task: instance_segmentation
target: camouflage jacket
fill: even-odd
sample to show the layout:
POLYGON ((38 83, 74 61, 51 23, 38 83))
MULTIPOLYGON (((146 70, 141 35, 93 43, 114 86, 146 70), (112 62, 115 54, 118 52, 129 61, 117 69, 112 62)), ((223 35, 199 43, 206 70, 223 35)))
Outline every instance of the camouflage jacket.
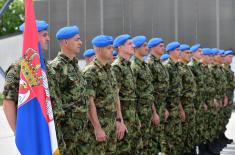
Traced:
MULTIPOLYGON (((131 67, 133 71, 134 76, 136 79, 136 96, 139 103, 143 104, 150 104, 154 102, 154 98, 153 94, 154 88, 152 82, 153 79, 151 73, 150 69, 148 67, 147 63, 135 57, 131 64, 131 67)), ((142 106, 146 106, 146 105, 140 105, 142 106)), ((147 105, 148 106, 150 105, 147 105)))
POLYGON ((182 104, 187 104, 188 101, 193 101, 194 96, 195 98, 197 88, 195 80, 195 78, 192 72, 187 64, 180 63, 180 72, 182 79, 182 86, 183 86, 182 90, 182 94, 181 98, 182 104), (182 103, 185 101, 187 103, 182 103))
POLYGON ((204 99, 205 87, 205 82, 204 84, 205 78, 206 78, 204 73, 203 70, 204 69, 201 62, 198 62, 194 60, 193 60, 189 62, 188 65, 194 76, 194 77, 196 84, 197 87, 196 92, 196 97, 197 95, 196 100, 198 101, 202 101, 206 99, 204 99))
POLYGON ((216 94, 215 98, 218 99, 222 99, 225 95, 226 88, 227 82, 226 77, 222 69, 222 66, 220 65, 211 64, 209 65, 209 69, 210 69, 215 80, 216 85, 215 89, 216 87, 216 94))
POLYGON ((66 56, 62 53, 59 53, 55 59, 51 61, 49 65, 53 69, 54 73, 53 73, 58 85, 57 91, 62 101, 63 105, 65 108, 71 104, 75 103, 76 102, 82 105, 85 105, 86 97, 84 93, 85 93, 85 86, 86 82, 83 77, 78 65, 78 60, 79 59, 75 58, 72 60, 66 56))
POLYGON ((17 107, 18 99, 19 86, 20 76, 20 60, 18 60, 18 61, 10 65, 9 67, 6 71, 4 87, 3 94, 3 98, 6 99, 14 101, 16 104, 17 107))
POLYGON ((119 56, 118 57, 112 64, 112 65, 111 69, 114 76, 117 82, 117 84, 119 91, 119 97, 121 101, 124 100, 130 100, 134 101, 136 97, 135 94, 135 87, 136 89, 135 79, 133 75, 133 74, 130 64, 131 66, 131 62, 126 60, 123 58, 119 56))
POLYGON ((166 98, 168 94, 169 84, 169 75, 167 70, 164 65, 160 62, 160 58, 155 56, 151 55, 149 60, 148 63, 149 68, 152 74, 153 79, 154 93, 155 101, 160 103, 165 102, 166 98))
POLYGON ((182 78, 180 73, 180 66, 179 62, 175 62, 170 59, 167 61, 168 62, 164 64, 168 71, 169 75, 169 87, 168 96, 167 100, 169 104, 176 104, 176 105, 180 103, 180 99, 182 95, 183 86, 182 83, 182 78))
POLYGON ((103 65, 96 57, 93 62, 92 62, 87 66, 83 72, 83 75, 87 83, 86 84, 86 94, 89 96, 93 96, 94 98, 94 103, 95 101, 98 116, 101 114, 109 113, 113 113, 117 111, 116 110, 115 105, 117 100, 118 94, 117 83, 111 72, 111 65, 107 64, 103 65))
POLYGON ((205 86, 205 90, 204 94, 205 100, 213 100, 215 98, 216 92, 216 86, 215 77, 214 79, 212 71, 209 67, 209 65, 202 64, 204 65, 202 65, 203 67, 203 72, 205 76, 204 84, 205 86))

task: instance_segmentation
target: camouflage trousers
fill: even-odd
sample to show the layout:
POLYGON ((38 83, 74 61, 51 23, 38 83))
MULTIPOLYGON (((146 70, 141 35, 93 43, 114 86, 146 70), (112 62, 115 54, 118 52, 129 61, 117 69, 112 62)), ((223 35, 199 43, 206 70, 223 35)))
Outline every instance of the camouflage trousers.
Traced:
POLYGON ((162 100, 158 100, 158 104, 156 106, 158 113, 158 114, 160 118, 160 124, 158 126, 154 126, 153 131, 153 135, 152 133, 153 137, 153 145, 155 149, 156 147, 155 154, 159 153, 157 152, 165 153, 166 155, 167 149, 167 145, 165 131, 165 126, 167 125, 165 121, 165 117, 166 103, 164 99, 162 100))
POLYGON ((169 111, 170 111, 170 115, 168 119, 167 123, 165 126, 165 135, 167 144, 167 148, 166 153, 168 155, 181 155, 181 154, 183 147, 182 137, 181 137, 183 133, 182 132, 182 123, 180 118, 178 105, 174 105, 173 102, 170 106, 169 111))
POLYGON ((191 152, 191 151, 194 147, 195 143, 196 131, 195 125, 196 127, 195 120, 195 112, 196 114, 192 101, 188 100, 188 101, 183 102, 187 104, 184 105, 184 110, 186 114, 186 121, 184 122, 182 122, 182 132, 186 134, 183 134, 182 136, 182 140, 184 144, 184 148, 183 152, 186 153, 191 152))
POLYGON ((60 119, 62 120, 60 121, 61 125, 60 128, 61 129, 57 130, 57 134, 62 136, 58 136, 63 138, 58 139, 61 154, 64 155, 85 155, 89 154, 90 149, 89 140, 90 134, 87 130, 87 127, 88 121, 86 112, 81 111, 75 108, 65 111, 65 117, 60 119))
POLYGON ((94 155, 115 155, 116 153, 116 144, 117 140, 116 135, 116 123, 114 115, 114 113, 110 112, 103 112, 106 110, 97 110, 97 113, 101 126, 105 133, 107 137, 107 140, 104 142, 98 142, 96 139, 94 132, 94 130, 91 123, 89 123, 89 132, 93 134, 90 136, 89 143, 91 149, 90 150, 89 154, 94 155))
POLYGON ((151 152, 153 151, 152 138, 151 131, 152 133, 152 119, 151 121, 152 115, 152 111, 151 109, 152 105, 147 105, 151 103, 151 102, 146 103, 140 102, 142 104, 138 110, 138 116, 140 120, 141 125, 140 129, 141 137, 140 141, 141 147, 137 149, 137 154, 142 155, 147 155, 152 154, 151 152))
POLYGON ((197 104, 197 106, 195 106, 195 112, 196 112, 195 115, 195 132, 196 134, 194 136, 194 145, 198 145, 204 141, 204 135, 203 137, 204 131, 204 127, 205 115, 204 117, 205 113, 205 110, 203 105, 204 103, 200 101, 196 101, 195 105, 197 104))
POLYGON ((137 114, 136 110, 136 106, 134 101, 123 101, 121 100, 122 113, 124 122, 128 130, 128 132, 122 140, 117 140, 116 153, 118 155, 130 155, 137 154, 137 150, 141 148, 140 141, 139 137, 141 137, 140 128, 140 121, 137 114))
POLYGON ((207 103, 208 108, 207 112, 205 116, 204 129, 205 127, 205 141, 209 141, 209 142, 213 141, 213 140, 216 136, 219 128, 218 124, 219 125, 220 120, 217 119, 220 119, 218 114, 219 114, 220 109, 216 107, 215 106, 215 102, 214 100, 211 100, 207 101, 207 103))

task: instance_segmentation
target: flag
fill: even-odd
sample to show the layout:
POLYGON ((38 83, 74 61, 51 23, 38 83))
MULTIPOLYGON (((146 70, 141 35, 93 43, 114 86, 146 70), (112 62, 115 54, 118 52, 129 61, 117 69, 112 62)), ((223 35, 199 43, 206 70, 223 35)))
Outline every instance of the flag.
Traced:
POLYGON ((55 155, 59 154, 58 146, 56 136, 55 126, 54 122, 49 90, 47 80, 46 72, 46 68, 43 59, 42 51, 39 43, 38 42, 38 32, 36 26, 36 22, 33 4, 32 0, 25 0, 25 24, 23 38, 23 47, 21 63, 19 93, 17 114, 16 133, 16 140, 15 138, 16 145, 19 151, 23 155, 55 155))

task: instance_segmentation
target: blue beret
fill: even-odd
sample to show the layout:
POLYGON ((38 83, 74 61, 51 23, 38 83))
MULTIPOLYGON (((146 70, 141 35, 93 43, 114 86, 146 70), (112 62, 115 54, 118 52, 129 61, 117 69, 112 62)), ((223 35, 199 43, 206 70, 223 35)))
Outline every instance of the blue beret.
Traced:
POLYGON ((186 44, 181 44, 180 47, 179 47, 182 52, 186 50, 189 50, 190 48, 190 46, 186 44))
POLYGON ((112 54, 114 58, 115 57, 118 55, 118 52, 114 50, 112 54))
POLYGON ((148 48, 152 48, 158 45, 159 45, 159 44, 164 42, 163 39, 159 38, 153 38, 149 40, 148 44, 148 48))
POLYGON ((95 55, 95 50, 93 49, 87 49, 83 54, 84 57, 88 58, 89 57, 93 57, 91 56, 95 55))
POLYGON ((112 36, 100 35, 97 36, 92 39, 92 45, 96 46, 97 47, 105 47, 113 44, 113 40, 112 36))
POLYGON ((224 55, 232 55, 233 51, 232 50, 228 50, 224 52, 224 55))
POLYGON ((124 35, 121 35, 115 38, 113 43, 113 47, 116 48, 121 45, 122 45, 129 39, 131 39, 131 36, 127 34, 122 34, 124 35))
POLYGON ((78 27, 76 26, 67 26, 69 27, 64 27, 58 30, 56 34, 56 38, 59 40, 64 39, 68 39, 74 37, 75 35, 80 33, 80 31, 78 27))
POLYGON ((202 50, 202 54, 205 55, 213 55, 214 53, 212 49, 208 48, 203 48, 202 50))
POLYGON ((169 58, 169 54, 164 54, 160 56, 160 60, 167 60, 169 58))
POLYGON ((144 36, 137 36, 132 39, 133 45, 134 48, 138 48, 144 44, 146 42, 147 38, 144 36))
POLYGON ((225 51, 220 49, 218 53, 220 55, 224 54, 225 51))
MULTIPOLYGON (((38 32, 40 32, 44 30, 47 30, 49 25, 48 24, 48 23, 44 21, 36 20, 36 25, 38 32)), ((24 27, 25 23, 23 23, 19 28, 21 32, 24 32, 24 27)))
POLYGON ((200 47, 201 49, 201 45, 200 44, 196 44, 192 46, 191 45, 190 52, 196 52, 200 47))
POLYGON ((217 55, 219 53, 219 49, 215 48, 213 48, 211 49, 214 55, 217 55))
POLYGON ((178 42, 173 42, 169 43, 166 47, 166 51, 169 52, 175 50, 175 49, 180 47, 180 43, 178 42))

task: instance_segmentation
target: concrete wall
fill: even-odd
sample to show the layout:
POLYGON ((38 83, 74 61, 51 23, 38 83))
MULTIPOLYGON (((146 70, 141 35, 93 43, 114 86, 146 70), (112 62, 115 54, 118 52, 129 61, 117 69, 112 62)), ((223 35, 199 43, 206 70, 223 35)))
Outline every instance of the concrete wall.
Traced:
POLYGON ((235 33, 234 29, 235 25, 235 0, 40 0, 35 2, 36 15, 38 19, 44 19, 48 21, 50 25, 51 42, 50 51, 47 56, 50 58, 54 58, 59 50, 58 44, 54 37, 56 32, 60 27, 68 25, 78 25, 81 30, 81 36, 83 43, 82 51, 92 47, 90 43, 91 39, 96 35, 102 33, 115 36, 124 33, 128 33, 134 36, 140 34, 145 35, 149 38, 155 36, 164 38, 166 43, 176 40, 178 40, 183 43, 192 44, 199 42, 205 47, 216 47, 226 49, 235 48, 235 33))
MULTIPOLYGON (((20 34, 21 35, 17 35, 1 39, 0 40, 0 65, 4 71, 8 68, 9 65, 17 60, 21 56, 22 46, 22 35, 20 34)), ((4 84, 4 79, 1 75, 0 77, 0 92, 2 92, 4 84)))

